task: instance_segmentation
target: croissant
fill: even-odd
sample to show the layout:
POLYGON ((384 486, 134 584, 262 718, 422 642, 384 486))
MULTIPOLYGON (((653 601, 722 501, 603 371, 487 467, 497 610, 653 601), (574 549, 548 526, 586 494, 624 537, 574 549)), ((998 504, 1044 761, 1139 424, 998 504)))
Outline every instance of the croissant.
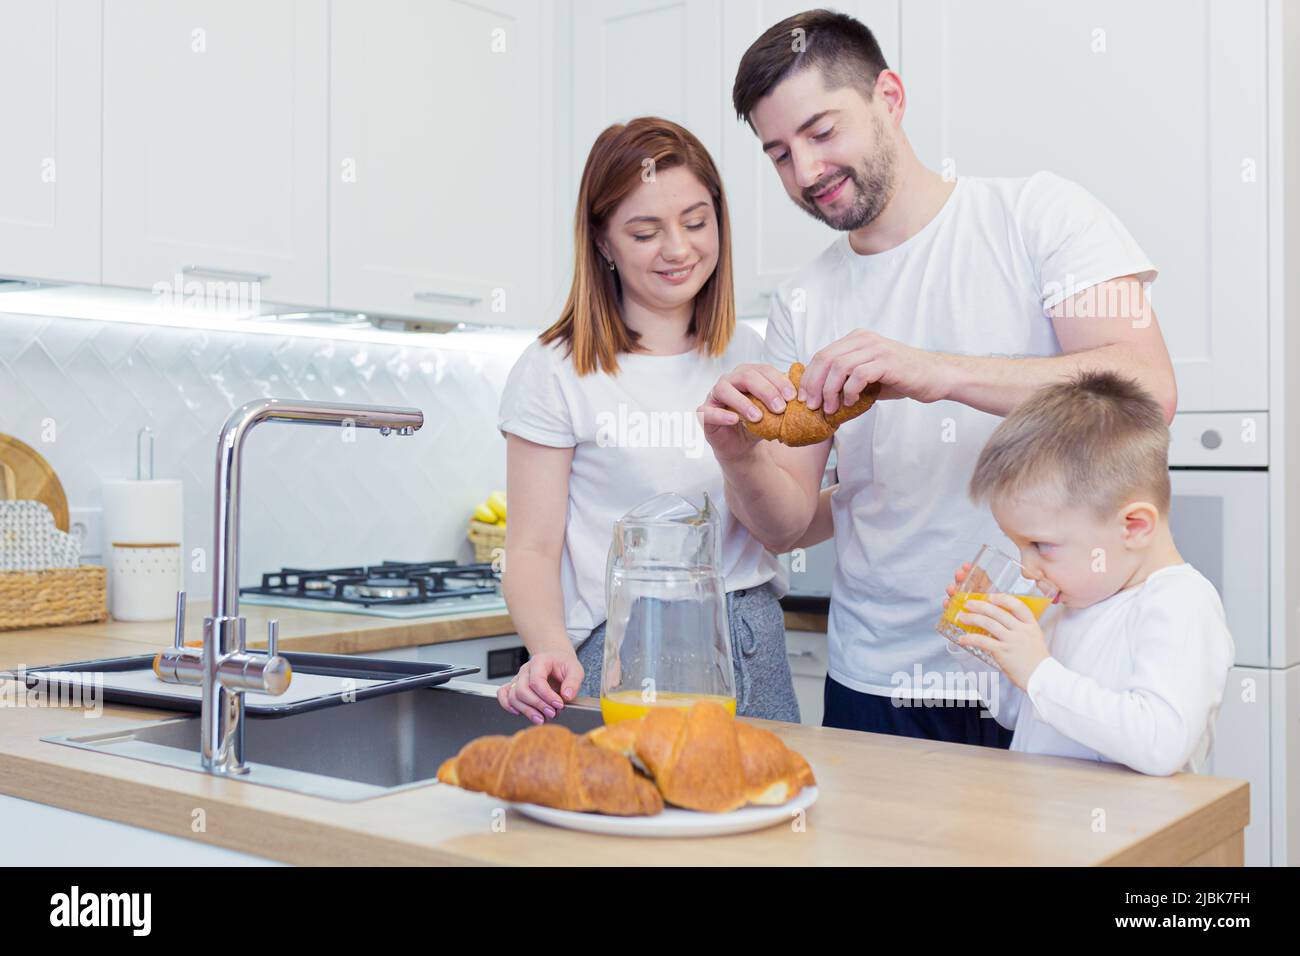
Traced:
POLYGON ((663 808, 663 799, 653 783, 637 772, 628 758, 594 746, 592 742, 559 725, 551 724, 526 728, 509 737, 500 735, 484 736, 471 741, 439 767, 437 780, 472 791, 484 792, 504 800, 530 803, 565 810, 627 816, 659 814, 663 808))
POLYGON ((816 783, 811 767, 803 757, 787 747, 774 733, 735 720, 725 707, 711 701, 699 701, 690 708, 652 708, 645 717, 623 721, 592 730, 586 735, 599 748, 637 758, 654 780, 667 803, 688 809, 711 812, 727 812, 749 804, 776 805, 786 802, 805 787, 816 783))
MULTIPOLYGON (((815 444, 830 438, 839 426, 872 408, 881 388, 880 382, 875 382, 867 386, 852 405, 842 406, 829 416, 822 409, 810 410, 804 402, 795 399, 787 403, 784 413, 774 414, 761 401, 753 399, 763 416, 758 422, 743 420, 747 429, 760 438, 774 440, 797 447, 815 444)), ((796 362, 790 366, 788 377, 797 391, 804 371, 803 364, 796 362)))

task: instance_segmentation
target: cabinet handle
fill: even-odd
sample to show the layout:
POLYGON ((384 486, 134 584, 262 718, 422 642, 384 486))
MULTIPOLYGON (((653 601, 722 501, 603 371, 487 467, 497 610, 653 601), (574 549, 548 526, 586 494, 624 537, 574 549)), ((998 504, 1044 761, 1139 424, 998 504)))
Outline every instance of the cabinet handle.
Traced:
POLYGON ((414 293, 414 298, 419 301, 434 302, 445 302, 462 303, 468 305, 473 305, 482 301, 482 297, 460 294, 431 291, 418 291, 414 293))
POLYGON ((247 271, 225 269, 194 264, 181 266, 182 274, 200 274, 240 281, 251 281, 256 282, 265 280, 270 278, 270 274, 247 271))

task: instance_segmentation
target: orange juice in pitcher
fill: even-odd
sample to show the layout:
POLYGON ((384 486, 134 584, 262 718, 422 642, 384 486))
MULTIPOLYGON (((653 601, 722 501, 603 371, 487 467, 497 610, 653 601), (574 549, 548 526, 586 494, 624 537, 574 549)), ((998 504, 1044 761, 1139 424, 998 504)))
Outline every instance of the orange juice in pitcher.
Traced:
POLYGON ((674 492, 653 497, 615 522, 614 536, 606 566, 606 626, 601 677, 601 710, 606 724, 645 715, 652 707, 688 707, 697 700, 716 700, 735 715, 735 686, 725 588, 720 568, 721 518, 705 493, 702 509, 674 492))
POLYGON ((621 721, 645 716, 652 708, 665 707, 688 708, 698 701, 710 700, 723 705, 734 717, 736 710, 736 701, 734 696, 692 693, 676 693, 668 692, 656 694, 648 701, 640 691, 624 689, 600 698, 602 716, 606 725, 621 721))

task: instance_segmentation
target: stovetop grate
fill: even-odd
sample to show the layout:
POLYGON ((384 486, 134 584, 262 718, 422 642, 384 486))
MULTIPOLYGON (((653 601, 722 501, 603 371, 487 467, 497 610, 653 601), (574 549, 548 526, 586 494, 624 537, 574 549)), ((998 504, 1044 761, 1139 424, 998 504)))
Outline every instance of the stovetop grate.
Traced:
POLYGON ((366 607, 439 603, 487 594, 496 595, 499 590, 499 575, 490 564, 458 564, 454 561, 410 562, 385 561, 377 565, 317 569, 283 568, 279 571, 263 574, 261 585, 241 588, 240 594, 255 594, 344 603, 366 607))

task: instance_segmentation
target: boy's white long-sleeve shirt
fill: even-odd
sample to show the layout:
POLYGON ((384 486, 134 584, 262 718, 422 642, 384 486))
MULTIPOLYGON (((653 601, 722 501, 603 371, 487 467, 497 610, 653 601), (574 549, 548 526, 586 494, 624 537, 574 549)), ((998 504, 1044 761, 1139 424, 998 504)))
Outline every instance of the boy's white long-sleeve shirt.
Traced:
POLYGON ((1213 728, 1235 652, 1219 596, 1211 582, 1187 563, 1155 570, 1143 583, 1083 609, 1056 607, 1042 620, 1050 657, 1035 669, 1023 691, 1001 676, 996 694, 981 694, 987 707, 1001 725, 1014 730, 1010 750, 1117 762, 1147 774, 1165 775, 1183 770, 1196 772, 1204 765, 1213 744, 1213 728))

